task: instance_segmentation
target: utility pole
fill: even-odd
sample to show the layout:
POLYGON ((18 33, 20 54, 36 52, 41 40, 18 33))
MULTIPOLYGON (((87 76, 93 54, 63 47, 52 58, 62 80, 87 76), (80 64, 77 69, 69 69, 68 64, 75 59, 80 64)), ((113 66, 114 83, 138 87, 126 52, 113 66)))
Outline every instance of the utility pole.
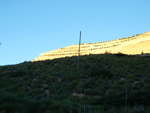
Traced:
POLYGON ((81 38, 81 30, 80 32, 79 42, 79 46, 78 57, 77 68, 77 72, 79 68, 79 62, 80 50, 81 38))

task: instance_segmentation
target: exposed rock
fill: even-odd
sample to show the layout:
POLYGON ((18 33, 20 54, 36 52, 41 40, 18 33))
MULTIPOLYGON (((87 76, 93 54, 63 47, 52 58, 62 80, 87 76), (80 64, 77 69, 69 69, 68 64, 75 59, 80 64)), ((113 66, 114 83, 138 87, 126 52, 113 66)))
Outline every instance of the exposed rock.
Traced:
MULTIPOLYGON (((118 53, 118 52, 126 54, 133 54, 150 53, 150 31, 146 32, 145 33, 130 37, 117 39, 115 40, 105 41, 107 42, 90 43, 81 44, 80 47, 80 55, 98 54, 102 54, 107 52, 108 53, 118 53)), ((70 46, 69 46, 61 48, 51 51, 39 54, 41 55, 37 57, 31 62, 38 61, 52 59, 67 57, 78 56, 78 53, 79 45, 72 45, 70 46)))

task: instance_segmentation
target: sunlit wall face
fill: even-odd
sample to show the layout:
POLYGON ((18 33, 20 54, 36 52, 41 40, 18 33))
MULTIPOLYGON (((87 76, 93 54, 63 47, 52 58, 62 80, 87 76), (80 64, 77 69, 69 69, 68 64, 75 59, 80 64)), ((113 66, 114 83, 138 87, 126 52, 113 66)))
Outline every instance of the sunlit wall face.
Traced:
MULTIPOLYGON (((89 43, 81 44, 80 47, 80 55, 100 54, 111 53, 121 53, 131 55, 129 54, 133 55, 137 54, 139 55, 143 54, 150 53, 150 47, 149 49, 150 41, 150 32, 145 32, 147 33, 132 35, 134 36, 123 38, 117 39, 104 42, 94 43, 89 43)), ((31 61, 45 60, 49 59, 62 58, 67 57, 78 56, 79 52, 79 45, 73 45, 65 47, 62 48, 47 52, 39 54, 41 55, 37 57, 33 60, 31 61)))

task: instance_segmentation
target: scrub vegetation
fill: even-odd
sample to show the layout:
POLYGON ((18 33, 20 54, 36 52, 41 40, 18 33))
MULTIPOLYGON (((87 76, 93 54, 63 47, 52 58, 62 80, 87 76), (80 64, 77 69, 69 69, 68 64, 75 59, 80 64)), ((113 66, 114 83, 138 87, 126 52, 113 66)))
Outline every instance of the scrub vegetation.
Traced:
POLYGON ((120 53, 116 54, 110 54, 106 53, 106 54, 80 56, 79 70, 77 71, 77 56, 44 61, 32 62, 25 62, 20 64, 14 65, 0 66, 0 113, 124 113, 122 112, 131 113, 149 113, 150 111, 150 57, 146 56, 126 55, 120 53), (127 94, 127 100, 125 103, 126 97, 127 94))

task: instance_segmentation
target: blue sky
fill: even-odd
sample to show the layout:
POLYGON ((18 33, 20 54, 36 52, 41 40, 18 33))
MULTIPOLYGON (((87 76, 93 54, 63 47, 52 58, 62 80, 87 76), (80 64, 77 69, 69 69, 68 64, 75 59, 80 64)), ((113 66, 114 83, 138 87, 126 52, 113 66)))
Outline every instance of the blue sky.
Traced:
POLYGON ((63 47, 79 43, 79 32, 82 31, 82 36, 81 43, 93 43, 111 40, 130 36, 150 31, 150 10, 149 3, 150 5, 150 0, 0 0, 0 41, 3 45, 0 45, 0 65, 4 65, 17 64, 25 61, 29 61, 40 55, 41 53, 57 49, 63 47))

